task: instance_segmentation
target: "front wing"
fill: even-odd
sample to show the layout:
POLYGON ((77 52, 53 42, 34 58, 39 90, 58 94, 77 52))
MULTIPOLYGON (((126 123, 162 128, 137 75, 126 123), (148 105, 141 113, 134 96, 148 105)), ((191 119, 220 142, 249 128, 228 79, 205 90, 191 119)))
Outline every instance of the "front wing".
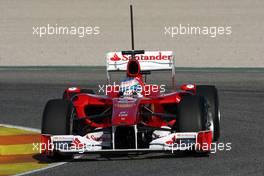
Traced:
POLYGON ((112 144, 112 140, 92 139, 91 137, 75 135, 52 135, 54 136, 46 135, 42 135, 41 140, 41 153, 45 155, 51 155, 55 151, 63 154, 64 153, 78 154, 87 153, 114 153, 119 152, 119 153, 123 152, 128 153, 136 152, 140 153, 140 152, 144 153, 155 152, 169 152, 173 153, 175 151, 179 151, 194 150, 198 152, 210 152, 211 148, 212 138, 212 131, 201 131, 199 132, 182 132, 172 133, 162 137, 152 140, 149 144, 149 148, 140 148, 136 147, 132 149, 115 149, 112 144))

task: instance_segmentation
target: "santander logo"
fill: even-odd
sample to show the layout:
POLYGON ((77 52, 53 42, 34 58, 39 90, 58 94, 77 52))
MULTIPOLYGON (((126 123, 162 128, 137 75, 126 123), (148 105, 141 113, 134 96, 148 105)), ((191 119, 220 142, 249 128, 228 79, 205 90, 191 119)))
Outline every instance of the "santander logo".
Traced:
MULTIPOLYGON (((166 60, 170 60, 172 59, 172 55, 165 55, 164 53, 160 52, 158 54, 152 55, 151 54, 147 55, 136 55, 135 58, 136 60, 143 61, 153 61, 166 60)), ((122 55, 122 58, 121 58, 115 53, 110 59, 111 61, 115 61, 115 62, 123 60, 121 61, 127 61, 131 59, 131 56, 126 55, 122 55)))
POLYGON ((110 58, 111 61, 120 61, 121 59, 121 57, 120 59, 116 53, 115 53, 113 57, 110 58))

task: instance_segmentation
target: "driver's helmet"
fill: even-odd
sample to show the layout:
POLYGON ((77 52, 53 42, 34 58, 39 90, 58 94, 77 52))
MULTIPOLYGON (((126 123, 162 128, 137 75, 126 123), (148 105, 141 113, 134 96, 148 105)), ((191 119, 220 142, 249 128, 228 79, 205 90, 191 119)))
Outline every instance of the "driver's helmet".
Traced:
POLYGON ((121 92, 123 96, 142 96, 142 87, 138 79, 139 78, 129 78, 125 79, 125 80, 121 82, 120 88, 120 92, 121 92))

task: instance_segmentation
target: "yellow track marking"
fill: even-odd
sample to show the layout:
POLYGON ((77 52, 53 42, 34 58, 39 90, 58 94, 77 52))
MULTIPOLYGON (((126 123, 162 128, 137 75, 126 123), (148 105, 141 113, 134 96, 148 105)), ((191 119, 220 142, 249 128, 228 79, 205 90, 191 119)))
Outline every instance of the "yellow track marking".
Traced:
POLYGON ((0 126, 0 136, 12 135, 27 134, 37 134, 37 132, 28 131, 20 129, 12 128, 8 128, 0 126))
POLYGON ((0 174, 7 175, 17 174, 19 173, 28 171, 42 168, 46 166, 48 166, 48 164, 41 164, 34 162, 28 162, 30 163, 25 163, 9 164, 0 164, 0 174))
POLYGON ((33 173, 35 170, 56 167, 65 163, 50 164, 52 163, 43 163, 38 159, 33 156, 39 153, 38 148, 39 150, 39 146, 40 138, 37 136, 41 134, 39 134, 38 130, 16 126, 1 124, 0 125, 0 176, 6 176, 13 175, 26 172, 33 173))
POLYGON ((33 150, 33 144, 18 144, 16 145, 0 145, 0 155, 10 155, 27 154, 31 154, 38 153, 38 150, 37 149, 33 150))

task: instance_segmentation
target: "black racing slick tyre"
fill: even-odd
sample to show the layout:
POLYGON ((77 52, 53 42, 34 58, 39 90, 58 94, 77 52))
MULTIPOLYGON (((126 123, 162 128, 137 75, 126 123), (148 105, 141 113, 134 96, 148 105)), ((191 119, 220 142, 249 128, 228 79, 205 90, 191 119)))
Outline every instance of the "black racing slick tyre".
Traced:
POLYGON ((52 99, 54 100, 49 100, 46 105, 43 113, 42 122, 42 134, 61 135, 67 135, 71 133, 70 129, 71 125, 71 118, 73 111, 73 106, 71 102, 67 100, 57 99, 52 99))
MULTIPOLYGON (((73 106, 71 102, 67 100, 57 99, 52 99, 54 100, 49 100, 46 105, 43 113, 42 122, 41 133, 43 134, 56 135, 70 135, 72 130, 72 118, 74 111, 74 110, 73 106)), ((71 154, 67 155, 63 155, 55 150, 54 150, 52 155, 47 156, 52 159, 59 160, 71 159, 72 155, 71 154)))
POLYGON ((193 95, 189 96, 187 96, 182 99, 177 109, 177 121, 176 125, 179 132, 197 132, 202 131, 206 129, 207 117, 207 111, 204 98, 199 96, 193 95))
POLYGON ((215 86, 207 85, 198 85, 196 88, 196 93, 197 95, 205 97, 207 101, 208 106, 209 106, 208 110, 209 116, 210 128, 213 132, 213 141, 217 141, 219 139, 220 135, 220 112, 219 105, 218 92, 215 86))

